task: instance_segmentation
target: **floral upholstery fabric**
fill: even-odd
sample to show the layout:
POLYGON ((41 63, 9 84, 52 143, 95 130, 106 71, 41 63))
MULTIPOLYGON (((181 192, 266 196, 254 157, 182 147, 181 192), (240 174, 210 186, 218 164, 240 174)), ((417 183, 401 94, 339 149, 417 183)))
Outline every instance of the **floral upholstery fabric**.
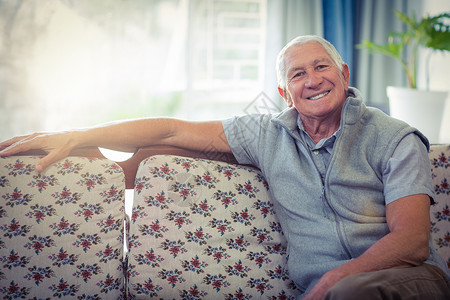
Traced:
POLYGON ((130 298, 135 299, 157 298, 166 299, 267 299, 295 299, 295 288, 288 275, 285 265, 286 243, 268 195, 268 186, 259 172, 251 168, 198 159, 185 158, 174 156, 155 156, 142 161, 136 177, 135 196, 130 224, 128 263, 128 289, 130 298))
MULTIPOLYGON (((296 292, 285 268, 285 241, 268 195, 269 188, 260 173, 254 168, 205 160, 170 156, 154 156, 143 161, 137 173, 134 202, 127 230, 126 241, 128 252, 124 263, 124 198, 125 188, 123 172, 117 164, 108 160, 69 157, 55 164, 39 176, 33 169, 39 157, 21 157, 0 158, 0 298, 7 299, 23 298, 28 299, 66 298, 81 299, 145 299, 149 298, 176 299, 293 299, 296 292)), ((450 145, 433 145, 429 154, 436 200, 431 207, 431 230, 434 246, 450 265, 450 145)))
POLYGON ((446 259, 448 267, 450 268, 450 145, 433 145, 429 154, 434 188, 435 192, 435 201, 436 203, 431 206, 431 232, 434 245, 438 252, 446 259))
POLYGON ((25 298, 30 299, 70 298, 75 299, 119 299, 123 293, 123 226, 125 214, 124 207, 124 175, 121 168, 115 163, 105 159, 94 159, 69 157, 55 164, 40 175, 34 171, 34 167, 39 157, 9 157, 0 159, 0 298, 5 299, 25 298))

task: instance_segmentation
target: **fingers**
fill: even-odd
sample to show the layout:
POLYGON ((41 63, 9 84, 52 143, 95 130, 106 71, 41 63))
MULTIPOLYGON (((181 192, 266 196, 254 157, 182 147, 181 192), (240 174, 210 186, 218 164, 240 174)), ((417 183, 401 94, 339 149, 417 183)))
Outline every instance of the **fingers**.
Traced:
POLYGON ((33 149, 39 149, 43 150, 49 153, 39 160, 36 166, 36 171, 39 173, 43 172, 48 166, 57 161, 63 158, 69 154, 70 148, 65 147, 64 141, 61 142, 62 139, 57 136, 53 139, 57 141, 56 145, 49 145, 49 140, 47 135, 43 134, 35 133, 35 134, 17 137, 8 140, 0 143, 0 157, 13 155, 33 149))
POLYGON ((22 140, 28 137, 30 135, 23 135, 25 136, 20 136, 14 137, 5 141, 1 142, 0 143, 0 147, 6 147, 11 145, 15 143, 20 140, 22 140))
POLYGON ((42 173, 48 167, 52 164, 62 159, 67 156, 68 156, 68 152, 62 152, 57 150, 53 150, 46 156, 40 159, 36 165, 36 170, 38 173, 42 173))
POLYGON ((12 138, 1 143, 0 144, 0 156, 8 156, 29 150, 31 149, 31 147, 28 142, 29 142, 29 140, 34 138, 37 134, 32 135, 20 136, 12 138))
POLYGON ((25 136, 21 136, 23 137, 16 137, 6 140, 2 142, 0 142, 0 150, 3 150, 7 148, 15 143, 19 140, 20 140, 27 137, 25 136))

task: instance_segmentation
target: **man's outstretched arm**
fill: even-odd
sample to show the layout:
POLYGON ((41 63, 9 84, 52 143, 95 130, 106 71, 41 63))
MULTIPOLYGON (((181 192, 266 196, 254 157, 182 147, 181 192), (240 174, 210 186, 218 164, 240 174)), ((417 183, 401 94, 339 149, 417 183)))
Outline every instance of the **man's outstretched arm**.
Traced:
POLYGON ((231 151, 226 139, 221 121, 191 122, 168 118, 148 118, 110 123, 86 129, 52 133, 37 133, 13 138, 0 143, 0 156, 7 156, 34 149, 44 150, 48 154, 39 161, 35 169, 39 172, 45 170, 50 164, 68 156, 72 149, 86 147, 102 147, 114 150, 132 152, 141 147, 159 145, 174 146, 192 150, 202 150, 210 146, 220 152, 230 153, 231 151))

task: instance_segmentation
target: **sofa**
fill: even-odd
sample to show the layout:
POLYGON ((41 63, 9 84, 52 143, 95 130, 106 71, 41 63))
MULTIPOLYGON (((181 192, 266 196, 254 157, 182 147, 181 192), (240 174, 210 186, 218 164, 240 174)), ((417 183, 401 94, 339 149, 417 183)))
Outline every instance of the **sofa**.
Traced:
MULTIPOLYGON (((97 149, 83 149, 54 164, 41 174, 35 173, 35 165, 42 153, 33 152, 0 159, 0 297, 6 299, 50 299, 54 298, 77 299, 295 299, 296 290, 285 267, 286 255, 286 243, 269 195, 269 187, 260 172, 253 167, 236 164, 231 157, 211 151, 189 152, 182 149, 152 147, 139 150, 132 158, 124 162, 115 162, 105 158, 97 149)), ((432 145, 429 155, 437 202, 431 206, 431 232, 434 246, 445 258, 450 266, 450 167, 450 145, 432 145)))

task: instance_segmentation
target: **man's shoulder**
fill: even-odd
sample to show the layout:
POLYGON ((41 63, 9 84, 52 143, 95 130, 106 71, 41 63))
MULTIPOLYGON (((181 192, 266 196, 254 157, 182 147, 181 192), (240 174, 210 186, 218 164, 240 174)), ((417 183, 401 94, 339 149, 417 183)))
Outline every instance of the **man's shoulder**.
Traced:
POLYGON ((371 125, 376 127, 380 133, 384 133, 388 134, 397 132, 401 130, 411 130, 413 129, 410 125, 403 121, 392 117, 388 115, 379 109, 374 107, 366 107, 365 111, 361 118, 361 122, 367 125, 371 125))
POLYGON ((385 147, 388 145, 392 145, 395 147, 407 134, 413 133, 417 135, 428 148, 428 141, 418 130, 407 123, 401 120, 392 117, 377 108, 371 107, 366 107, 365 111, 360 120, 363 126, 360 127, 362 135, 371 140, 371 143, 375 143, 375 147, 385 147))

